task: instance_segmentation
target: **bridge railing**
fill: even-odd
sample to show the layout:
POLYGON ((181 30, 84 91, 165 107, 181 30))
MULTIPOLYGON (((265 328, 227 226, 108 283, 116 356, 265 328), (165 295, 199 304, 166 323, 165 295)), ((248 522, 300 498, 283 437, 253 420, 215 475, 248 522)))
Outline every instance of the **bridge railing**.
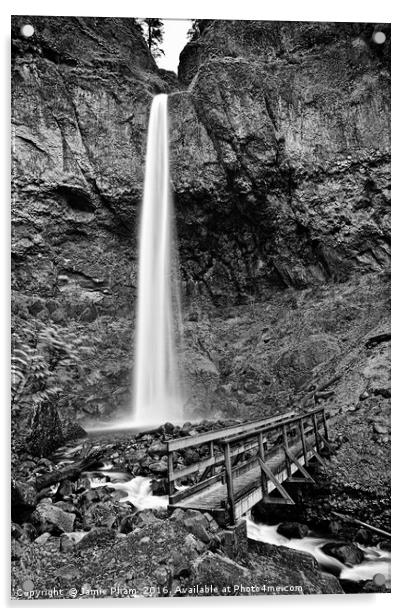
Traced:
POLYGON ((319 407, 308 412, 279 421, 273 426, 257 429, 240 436, 234 436, 223 439, 225 467, 225 477, 227 486, 228 504, 227 508, 230 514, 230 522, 234 524, 236 512, 240 510, 240 501, 248 500, 248 494, 257 488, 257 481, 241 490, 235 487, 234 480, 244 473, 256 467, 260 467, 260 475, 257 480, 261 483, 262 496, 269 498, 270 502, 293 504, 293 500, 278 480, 277 476, 282 476, 290 481, 313 481, 310 475, 304 468, 312 457, 320 458, 321 449, 323 445, 330 446, 328 440, 328 426, 326 413, 324 407, 319 407), (243 463, 236 465, 237 442, 242 451, 247 443, 251 443, 253 448, 257 449, 256 455, 243 463), (268 497, 269 489, 268 483, 273 485, 281 495, 277 498, 268 497), (302 478, 292 479, 292 468, 301 472, 302 478), (267 462, 274 457, 274 473, 268 468, 267 462), (254 444, 254 437, 258 439, 254 444))
MULTIPOLYGON (((287 451, 290 445, 294 443, 296 429, 302 446, 305 463, 308 459, 307 436, 314 434, 316 452, 320 451, 321 438, 328 438, 327 418, 323 406, 299 415, 292 411, 275 417, 244 423, 224 429, 206 432, 167 441, 168 460, 169 505, 173 505, 208 488, 216 482, 227 483, 228 509, 233 513, 235 500, 234 491, 234 479, 259 463, 258 458, 263 462, 267 461, 272 451, 276 451, 276 447, 281 447, 287 451), (188 449, 199 448, 200 459, 186 466, 179 468, 175 466, 177 451, 188 449), (194 484, 176 489, 176 481, 191 476, 194 484), (325 437, 319 434, 323 425, 325 437), (255 449, 259 456, 252 455, 255 449)), ((263 489, 267 490, 267 482, 264 472, 261 472, 263 489)), ((289 476, 291 464, 290 460, 286 460, 289 476)))

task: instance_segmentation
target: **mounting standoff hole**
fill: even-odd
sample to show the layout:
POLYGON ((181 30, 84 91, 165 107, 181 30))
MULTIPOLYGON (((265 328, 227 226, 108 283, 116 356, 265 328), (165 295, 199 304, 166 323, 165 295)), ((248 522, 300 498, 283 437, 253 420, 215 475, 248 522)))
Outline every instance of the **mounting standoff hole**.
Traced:
POLYGON ((381 586, 385 584, 386 580, 384 575, 380 573, 378 573, 374 575, 373 580, 374 584, 378 586, 381 586))
POLYGON ((21 31, 22 36, 26 37, 27 38, 31 37, 34 33, 34 27, 30 24, 26 24, 22 26, 20 31, 21 31))
POLYGON ((380 31, 377 31, 373 33, 372 38, 373 41, 378 44, 382 44, 385 42, 386 38, 386 36, 384 32, 380 31))

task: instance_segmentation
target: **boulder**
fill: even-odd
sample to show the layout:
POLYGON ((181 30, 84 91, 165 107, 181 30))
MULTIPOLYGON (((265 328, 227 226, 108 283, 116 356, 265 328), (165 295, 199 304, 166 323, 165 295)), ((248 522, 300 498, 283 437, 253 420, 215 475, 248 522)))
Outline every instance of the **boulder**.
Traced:
POLYGON ((186 529, 191 533, 197 538, 206 544, 210 542, 211 538, 206 529, 209 527, 209 522, 203 514, 199 512, 187 511, 183 519, 183 523, 186 529))
POLYGON ((168 434, 173 434, 174 430, 175 432, 175 427, 172 423, 168 422, 166 422, 163 427, 163 431, 168 434))
POLYGON ((249 570, 223 555, 210 552, 206 552, 195 560, 192 564, 192 568, 191 583, 203 586, 215 585, 219 588, 226 586, 232 586, 237 583, 244 584, 251 579, 251 574, 249 570))
POLYGON ((50 532, 45 532, 43 533, 35 539, 35 543, 38 545, 42 545, 41 546, 46 544, 50 538, 52 536, 50 532))
POLYGON ((189 465, 197 462, 201 459, 200 458, 199 452, 191 448, 185 450, 184 455, 184 460, 186 465, 189 465))
POLYGON ((64 511, 69 513, 73 513, 77 515, 79 513, 77 508, 73 503, 72 501, 68 500, 66 501, 58 501, 54 503, 54 506, 59 508, 64 511))
POLYGON ((167 455, 167 446, 164 442, 160 441, 156 441, 148 448, 148 452, 150 456, 154 456, 156 455, 161 457, 162 456, 167 455))
POLYGON ((59 532, 69 532, 73 531, 74 523, 76 517, 75 514, 68 513, 53 505, 47 502, 41 502, 37 507, 32 516, 35 523, 37 523, 44 532, 48 531, 54 534, 59 534, 59 532))
POLYGON ((162 460, 158 462, 154 462, 149 465, 149 469, 152 473, 156 473, 160 475, 163 475, 167 473, 168 469, 167 463, 162 460))
POLYGON ((66 479, 62 481, 61 482, 56 493, 60 496, 65 497, 63 496, 68 496, 72 494, 72 484, 70 480, 66 479))
POLYGON ((355 565, 361 563, 364 559, 364 552, 356 545, 352 543, 327 543, 322 547, 322 551, 327 554, 335 558, 344 564, 349 565, 355 565))
POLYGON ((305 537, 308 533, 309 529, 307 525, 294 522, 284 522, 278 525, 277 530, 280 534, 289 539, 294 538, 301 538, 305 537))
POLYGON ((116 531, 110 528, 102 527, 91 529, 76 545, 74 550, 79 551, 85 550, 92 547, 104 547, 107 541, 111 541, 117 537, 116 531))

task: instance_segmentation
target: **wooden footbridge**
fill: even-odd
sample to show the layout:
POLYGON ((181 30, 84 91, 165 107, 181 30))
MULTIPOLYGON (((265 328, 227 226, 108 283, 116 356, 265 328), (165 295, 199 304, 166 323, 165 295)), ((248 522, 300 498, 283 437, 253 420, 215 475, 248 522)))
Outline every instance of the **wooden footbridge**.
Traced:
POLYGON ((168 454, 169 509, 193 509, 210 513, 222 524, 233 525, 262 498, 273 503, 295 504, 282 483, 287 482, 314 482, 306 467, 313 458, 324 465, 320 454, 323 447, 329 448, 327 418, 323 406, 302 414, 289 413, 252 422, 243 423, 232 427, 174 439, 167 442, 168 454), (178 452, 191 448, 201 457, 198 461, 182 467, 177 466, 178 452), (178 485, 181 479, 189 485, 178 485))

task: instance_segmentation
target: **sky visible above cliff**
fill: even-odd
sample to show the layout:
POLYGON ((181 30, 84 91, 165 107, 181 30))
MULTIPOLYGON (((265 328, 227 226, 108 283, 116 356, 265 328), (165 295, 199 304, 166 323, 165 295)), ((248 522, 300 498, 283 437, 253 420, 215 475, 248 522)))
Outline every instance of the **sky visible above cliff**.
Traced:
POLYGON ((187 41, 187 33, 191 26, 191 19, 163 19, 164 25, 163 43, 160 45, 165 54, 156 58, 156 62, 160 68, 173 71, 177 74, 179 60, 179 56, 187 41))

